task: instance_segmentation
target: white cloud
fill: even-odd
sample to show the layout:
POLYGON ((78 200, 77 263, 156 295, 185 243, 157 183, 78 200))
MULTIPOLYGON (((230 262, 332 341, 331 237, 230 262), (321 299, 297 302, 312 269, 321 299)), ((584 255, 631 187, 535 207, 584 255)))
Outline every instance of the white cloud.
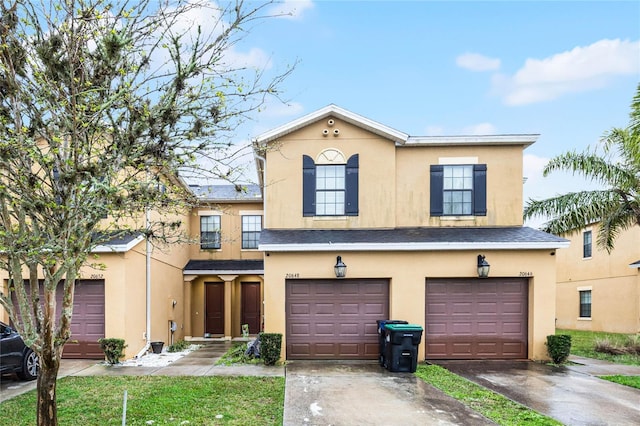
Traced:
POLYGON ((483 55, 475 53, 465 53, 456 57, 456 63, 459 67, 467 69, 473 71, 491 71, 498 70, 501 65, 500 59, 487 57, 483 55))
POLYGON ((469 135, 487 135, 496 134, 496 128, 492 123, 485 122, 463 128, 462 134, 469 135))
POLYGON ((287 19, 302 19, 304 11, 314 8, 314 4, 312 0, 285 0, 275 4, 271 9, 271 13, 287 19))
POLYGON ((523 67, 512 76, 500 75, 494 76, 493 83, 494 90, 502 96, 505 104, 510 105, 521 105, 552 100, 566 94, 586 91, 604 87, 615 76, 639 74, 640 70, 640 41, 616 40, 603 39, 587 46, 579 46, 567 51, 542 59, 527 59, 523 67))

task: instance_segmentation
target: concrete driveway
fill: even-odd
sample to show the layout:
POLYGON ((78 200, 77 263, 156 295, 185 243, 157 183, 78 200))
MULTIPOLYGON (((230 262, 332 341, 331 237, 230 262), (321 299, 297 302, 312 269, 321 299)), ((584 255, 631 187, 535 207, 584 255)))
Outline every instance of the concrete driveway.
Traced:
POLYGON ((406 425, 495 425, 492 422, 409 373, 391 373, 379 366, 377 362, 313 361, 294 361, 287 364, 286 371, 285 404, 283 426, 342 425, 406 425))
POLYGON ((617 384, 598 378, 599 375, 640 375, 640 367, 619 365, 585 358, 571 357, 570 360, 576 364, 558 367, 529 361, 450 361, 434 362, 448 370, 557 420, 566 425, 614 425, 619 426, 640 424, 640 390, 617 384))

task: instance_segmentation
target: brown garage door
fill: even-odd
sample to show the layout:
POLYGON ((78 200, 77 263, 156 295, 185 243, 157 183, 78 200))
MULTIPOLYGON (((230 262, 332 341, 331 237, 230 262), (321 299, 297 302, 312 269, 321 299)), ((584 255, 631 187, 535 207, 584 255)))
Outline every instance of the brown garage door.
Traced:
POLYGON ((388 318, 389 285, 387 280, 289 280, 286 284, 286 343, 287 359, 378 359, 379 349, 376 320, 388 318))
POLYGON ((527 357, 528 284, 526 279, 518 279, 500 278, 496 279, 444 279, 426 280, 426 316, 425 323, 426 359, 522 359, 527 357))
POLYGON ((72 333, 71 338, 64 347, 63 358, 82 359, 104 359, 104 353, 101 349, 97 340, 101 338, 105 337, 105 293, 104 280, 81 280, 75 285, 74 306, 71 328, 72 333))
MULTIPOLYGON (((71 338, 65 345, 62 358, 81 359, 104 359, 104 353, 101 349, 97 340, 105 336, 105 290, 104 280, 79 280, 75 286, 74 304, 71 327, 71 338)), ((56 296, 57 309, 61 309, 63 296, 62 282, 57 287, 56 296)), ((25 282, 27 293, 29 293, 29 283, 25 282)), ((11 293, 15 302, 15 294, 11 293)), ((57 312, 57 319, 61 318, 57 312)))

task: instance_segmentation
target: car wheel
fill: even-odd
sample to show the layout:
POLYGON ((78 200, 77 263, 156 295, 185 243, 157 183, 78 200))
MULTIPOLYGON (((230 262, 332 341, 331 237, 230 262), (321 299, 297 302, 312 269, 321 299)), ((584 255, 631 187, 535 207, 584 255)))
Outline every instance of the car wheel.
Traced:
POLYGON ((22 371, 18 373, 19 377, 24 380, 33 380, 37 378, 38 371, 39 367, 39 360, 37 354, 31 350, 28 351, 24 358, 23 357, 22 371))

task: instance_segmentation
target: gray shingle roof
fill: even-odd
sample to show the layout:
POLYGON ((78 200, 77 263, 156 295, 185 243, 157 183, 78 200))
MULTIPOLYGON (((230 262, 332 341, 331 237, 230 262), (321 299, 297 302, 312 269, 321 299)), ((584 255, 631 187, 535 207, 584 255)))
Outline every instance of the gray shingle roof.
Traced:
POLYGON ((338 230, 282 230, 264 229, 261 234, 260 243, 260 250, 271 251, 348 250, 459 250, 480 248, 491 249, 550 249, 568 246, 568 240, 528 227, 421 227, 413 228, 338 230))
POLYGON ((184 268, 183 270, 183 274, 201 274, 205 273, 218 274, 264 274, 264 264, 263 260, 190 260, 184 268))
POLYGON ((191 190, 197 198, 203 201, 262 201, 262 196, 259 185, 251 184, 246 185, 189 185, 191 190))

